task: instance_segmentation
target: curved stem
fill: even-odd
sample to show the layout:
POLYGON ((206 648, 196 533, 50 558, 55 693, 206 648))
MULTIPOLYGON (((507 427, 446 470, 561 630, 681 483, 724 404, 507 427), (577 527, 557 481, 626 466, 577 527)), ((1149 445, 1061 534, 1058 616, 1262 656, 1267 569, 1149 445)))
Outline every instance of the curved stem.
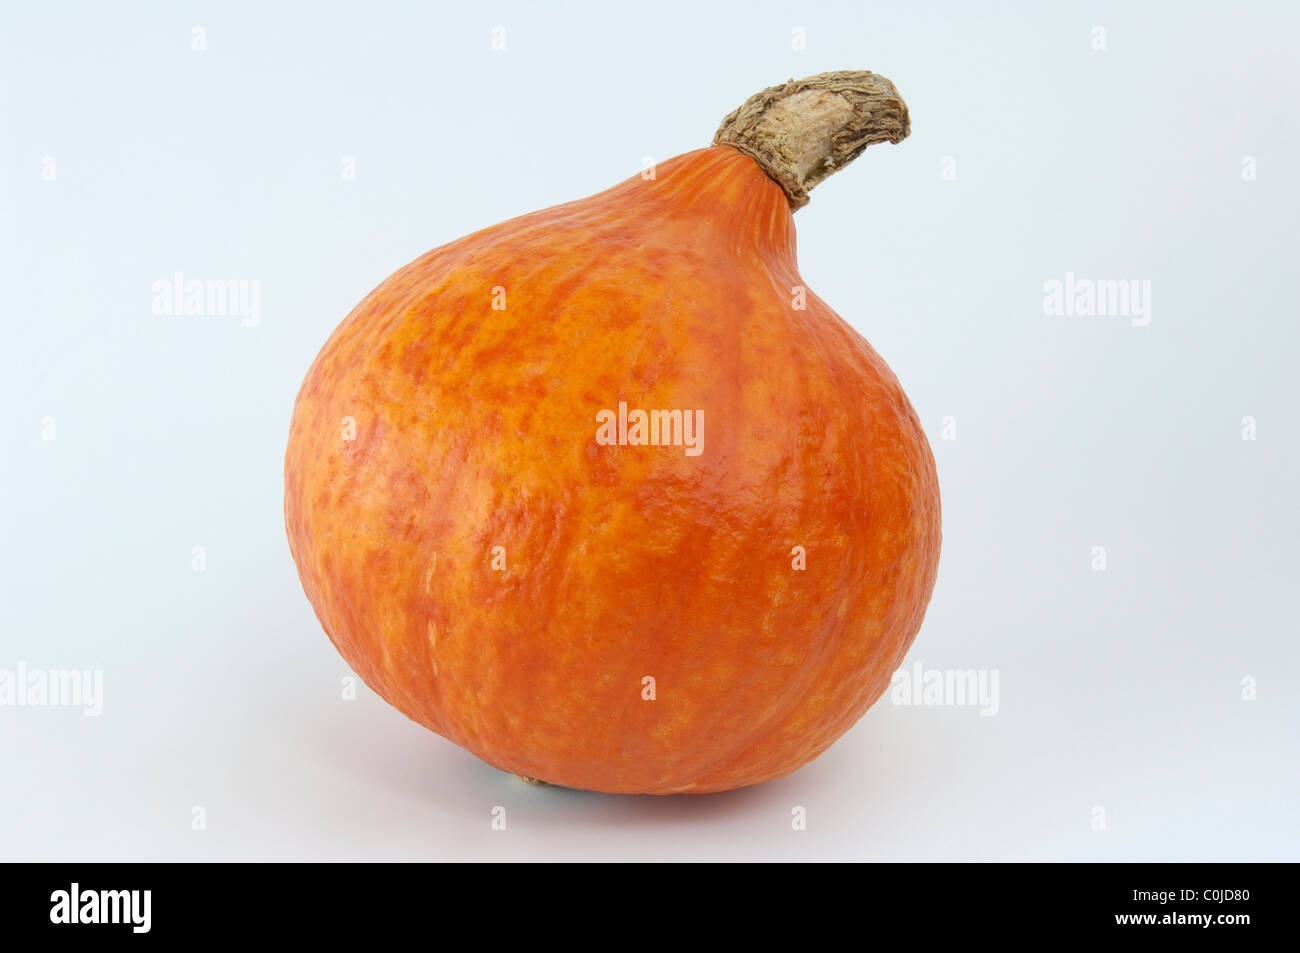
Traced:
POLYGON ((911 132, 908 108, 891 80, 867 71, 835 71, 788 82, 757 93, 724 119, 714 138, 714 144, 730 146, 754 159, 785 191, 793 210, 808 204, 810 189, 860 155, 871 144, 887 141, 897 144, 911 132))

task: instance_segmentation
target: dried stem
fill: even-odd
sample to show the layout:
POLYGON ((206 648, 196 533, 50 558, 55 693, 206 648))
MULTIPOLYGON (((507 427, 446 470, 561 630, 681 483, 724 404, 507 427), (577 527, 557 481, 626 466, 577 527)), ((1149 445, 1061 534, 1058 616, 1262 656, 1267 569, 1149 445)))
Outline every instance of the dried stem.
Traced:
POLYGON ((808 204, 810 189, 860 155, 871 144, 887 141, 895 144, 907 136, 910 130, 908 108, 890 79, 867 71, 835 71, 768 88, 756 94, 724 119, 714 138, 714 144, 731 146, 754 159, 785 191, 794 210, 808 204))

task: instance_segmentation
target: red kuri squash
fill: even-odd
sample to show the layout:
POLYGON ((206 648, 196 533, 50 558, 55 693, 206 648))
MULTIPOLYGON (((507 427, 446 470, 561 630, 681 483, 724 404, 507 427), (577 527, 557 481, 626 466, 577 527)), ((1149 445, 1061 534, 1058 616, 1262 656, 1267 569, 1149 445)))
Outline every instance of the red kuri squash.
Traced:
POLYGON ((405 714, 507 772, 575 788, 650 794, 719 791, 786 775, 825 750, 882 694, 918 630, 934 584, 940 547, 939 490, 924 430, 894 375, 863 338, 806 287, 796 268, 792 212, 808 201, 808 190, 877 141, 899 142, 909 131, 908 110, 891 82, 868 72, 837 72, 767 89, 725 119, 712 147, 681 155, 592 197, 514 219, 437 248, 394 273, 354 309, 328 340, 307 375, 295 404, 285 466, 285 511, 289 541, 307 596, 337 649, 368 685, 405 714))

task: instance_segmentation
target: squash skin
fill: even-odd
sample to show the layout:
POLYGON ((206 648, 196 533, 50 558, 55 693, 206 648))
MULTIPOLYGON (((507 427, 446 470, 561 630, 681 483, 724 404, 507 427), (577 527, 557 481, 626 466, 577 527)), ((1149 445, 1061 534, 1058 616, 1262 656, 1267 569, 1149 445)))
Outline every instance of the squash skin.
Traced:
POLYGON ((661 162, 652 181, 637 176, 601 194, 505 222, 431 251, 382 282, 337 328, 309 370, 295 404, 285 465, 285 516, 289 543, 305 591, 333 645, 369 686, 403 713, 504 771, 565 786, 614 793, 708 793, 781 778, 822 753, 882 695, 918 631, 937 576, 941 505, 934 459, 915 413, 892 372, 864 339, 810 291, 803 311, 791 306, 798 273, 788 198, 750 157, 717 145, 661 162), (679 447, 597 446, 595 414, 622 401, 635 408, 704 410, 704 451, 690 457, 679 447), (795 546, 806 548, 807 569, 791 568, 795 546), (356 419, 356 439, 341 439, 344 417, 356 419), (492 568, 494 546, 505 547, 506 570, 492 568), (642 699, 644 676, 655 678, 655 699, 642 699), (506 289, 506 310, 491 309, 497 287, 506 289))

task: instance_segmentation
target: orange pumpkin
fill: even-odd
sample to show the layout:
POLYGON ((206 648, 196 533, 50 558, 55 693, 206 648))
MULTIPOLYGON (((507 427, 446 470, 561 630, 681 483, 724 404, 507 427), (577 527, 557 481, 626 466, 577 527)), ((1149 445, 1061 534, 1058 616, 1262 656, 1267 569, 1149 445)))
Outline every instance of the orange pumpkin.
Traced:
POLYGON ((895 376, 864 339, 809 290, 797 272, 792 214, 816 183, 876 141, 900 141, 908 132, 907 108, 890 82, 871 73, 842 71, 764 90, 725 120, 713 147, 685 154, 590 198, 510 220, 435 249, 393 274, 356 307, 329 339, 305 378, 294 409, 285 470, 286 529, 306 594, 336 648, 370 687, 406 715, 509 773, 575 788, 649 794, 719 791, 783 776, 825 751, 883 693, 919 628, 935 580, 940 542, 938 483, 928 441, 895 376))

